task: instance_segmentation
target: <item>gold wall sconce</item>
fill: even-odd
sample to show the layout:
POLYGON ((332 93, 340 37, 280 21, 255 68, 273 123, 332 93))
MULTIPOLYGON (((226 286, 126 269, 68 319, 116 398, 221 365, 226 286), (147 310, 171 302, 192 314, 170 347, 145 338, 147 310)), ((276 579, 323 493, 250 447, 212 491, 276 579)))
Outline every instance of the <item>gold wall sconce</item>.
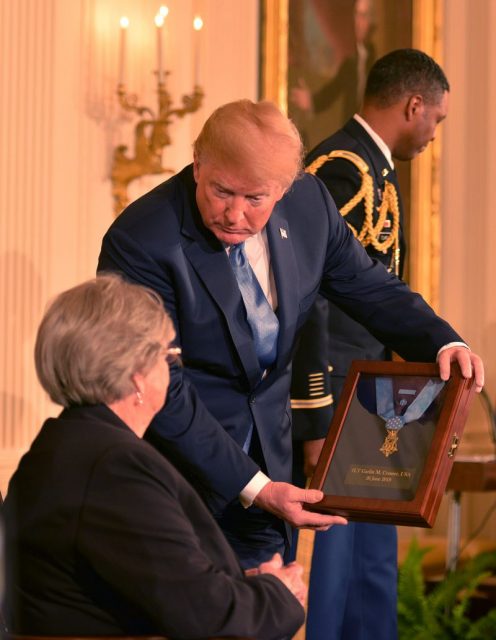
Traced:
MULTIPOLYGON (((198 43, 196 37, 194 54, 195 74, 195 82, 192 94, 182 96, 182 106, 176 108, 172 107, 172 100, 166 86, 166 79, 170 72, 163 69, 162 46, 162 30, 168 11, 167 7, 162 7, 155 18, 157 33, 157 108, 155 112, 148 107, 139 105, 138 95, 127 93, 124 82, 124 70, 126 47, 126 30, 129 24, 128 18, 120 18, 119 82, 117 88, 117 97, 122 110, 134 113, 140 118, 134 127, 134 156, 130 157, 127 153, 128 148, 125 144, 117 146, 114 151, 111 173, 112 192, 114 204, 114 215, 119 215, 129 202, 127 189, 130 182, 144 175, 167 173, 173 173, 173 170, 162 166, 162 150, 171 143, 169 128, 175 118, 183 118, 186 114, 193 113, 201 107, 204 95, 202 88, 198 84, 198 43)), ((194 31, 200 31, 204 23, 197 15, 193 22, 194 31)))

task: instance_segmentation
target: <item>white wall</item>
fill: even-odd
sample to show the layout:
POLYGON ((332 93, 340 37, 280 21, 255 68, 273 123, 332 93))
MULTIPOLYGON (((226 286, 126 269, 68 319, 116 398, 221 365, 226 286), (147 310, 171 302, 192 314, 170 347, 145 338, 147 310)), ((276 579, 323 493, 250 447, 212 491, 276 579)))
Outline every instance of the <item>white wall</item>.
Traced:
MULTIPOLYGON (((486 370, 486 388, 494 404, 496 400, 496 299, 494 292, 496 271, 494 195, 496 180, 496 159, 493 152, 496 147, 496 42, 494 38, 496 27, 496 2, 492 0, 444 0, 444 18, 442 26, 444 57, 443 66, 451 86, 448 118, 442 126, 442 151, 440 171, 441 187, 441 249, 440 314, 451 323, 475 351, 483 357, 486 370)), ((478 396, 472 406, 458 455, 470 456, 496 454, 496 446, 491 439, 488 416, 478 396)), ((494 502, 494 493, 467 493, 462 493, 462 537, 467 538, 478 528, 494 502)), ((400 538, 446 536, 451 495, 445 495, 433 530, 417 530, 400 527, 400 538)), ((494 513, 478 534, 478 541, 496 539, 496 516, 494 513)))
POLYGON ((485 357, 487 373, 487 387, 492 396, 496 398, 496 298, 494 291, 496 268, 496 253, 495 249, 496 227, 495 203, 496 159, 494 152, 496 141, 496 43, 494 36, 496 25, 496 3, 492 0, 447 0, 445 12, 445 68, 451 83, 450 112, 444 127, 444 143, 442 172, 442 267, 441 300, 442 312, 454 322, 473 347, 485 357))
MULTIPOLYGON (((118 67, 119 18, 125 14, 129 17, 127 81, 130 90, 138 94, 141 103, 154 109, 156 102, 155 90, 156 46, 154 17, 161 3, 151 0, 0 0, 0 445, 0 489, 2 493, 22 451, 28 446, 46 416, 56 414, 60 409, 47 401, 36 380, 32 355, 36 329, 48 298, 94 274, 102 235, 114 218, 109 177, 113 150, 118 143, 132 144, 133 121, 127 120, 115 101, 118 67)), ((171 129, 173 144, 165 150, 164 165, 177 171, 191 160, 191 145, 207 115, 220 104, 240 97, 257 98, 258 0, 166 0, 170 11, 166 21, 165 66, 170 69, 169 88, 175 104, 193 88, 192 17, 198 12, 206 23, 201 34, 199 80, 206 94, 203 106, 198 112, 174 123, 171 129)), ((159 176, 140 179, 129 188, 132 200, 166 178, 159 176)))

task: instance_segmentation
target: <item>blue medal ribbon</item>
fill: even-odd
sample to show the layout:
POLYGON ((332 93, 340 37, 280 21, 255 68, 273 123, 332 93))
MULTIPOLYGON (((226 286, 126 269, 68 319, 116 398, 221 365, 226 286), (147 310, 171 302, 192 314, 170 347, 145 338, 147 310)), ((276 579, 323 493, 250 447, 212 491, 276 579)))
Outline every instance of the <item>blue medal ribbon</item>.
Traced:
POLYGON ((395 411, 393 380, 389 377, 378 377, 376 380, 376 395, 377 413, 386 423, 386 430, 398 431, 406 424, 414 421, 421 417, 429 407, 445 385, 444 381, 429 379, 426 384, 415 399, 410 405, 403 415, 397 415, 395 411))

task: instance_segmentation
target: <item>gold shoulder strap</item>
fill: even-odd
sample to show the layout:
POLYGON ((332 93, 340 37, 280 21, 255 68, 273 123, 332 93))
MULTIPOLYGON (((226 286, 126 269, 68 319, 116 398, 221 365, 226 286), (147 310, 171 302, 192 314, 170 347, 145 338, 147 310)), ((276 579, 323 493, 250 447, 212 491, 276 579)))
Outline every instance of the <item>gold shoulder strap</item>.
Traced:
POLYGON ((334 150, 329 153, 318 157, 305 169, 305 171, 314 175, 323 164, 335 158, 343 158, 353 163, 358 169, 362 175, 369 172, 369 168, 365 161, 361 157, 354 153, 347 150, 334 150))
POLYGON ((362 228, 358 230, 348 223, 351 230, 364 247, 371 245, 377 250, 385 253, 393 246, 393 254, 390 268, 399 274, 399 210, 398 197, 395 186, 390 181, 385 181, 382 201, 378 209, 377 221, 374 225, 374 184, 367 164, 361 157, 354 153, 346 150, 334 150, 329 153, 318 157, 304 170, 313 175, 327 162, 337 158, 342 158, 352 163, 356 168, 361 176, 361 185, 358 191, 339 211, 344 218, 363 200, 365 214, 362 228), (392 228, 386 239, 380 242, 380 234, 384 231, 389 212, 392 218, 392 228))

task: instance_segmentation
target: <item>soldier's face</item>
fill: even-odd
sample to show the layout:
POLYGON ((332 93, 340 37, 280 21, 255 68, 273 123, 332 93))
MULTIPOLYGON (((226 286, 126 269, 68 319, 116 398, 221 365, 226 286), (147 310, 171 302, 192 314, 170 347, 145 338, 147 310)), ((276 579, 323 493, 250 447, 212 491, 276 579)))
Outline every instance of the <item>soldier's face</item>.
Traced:
POLYGON ((439 124, 446 118, 448 109, 448 92, 444 92, 440 100, 436 103, 431 104, 424 101, 417 105, 413 111, 404 132, 393 151, 394 157, 400 160, 410 160, 425 150, 429 143, 435 139, 436 131, 439 124))

